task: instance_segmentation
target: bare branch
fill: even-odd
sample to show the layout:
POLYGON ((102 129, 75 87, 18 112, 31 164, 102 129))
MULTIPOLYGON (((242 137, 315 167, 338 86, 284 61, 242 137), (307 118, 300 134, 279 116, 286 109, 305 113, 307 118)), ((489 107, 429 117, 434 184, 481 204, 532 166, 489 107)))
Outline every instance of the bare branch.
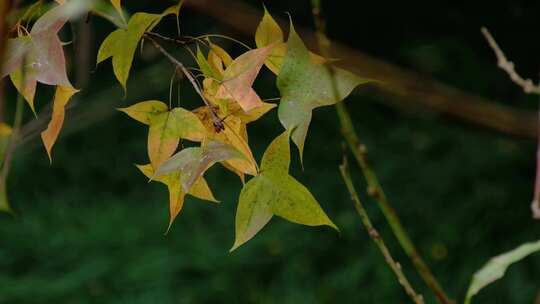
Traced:
POLYGON ((532 94, 540 94, 540 84, 534 84, 531 79, 525 79, 516 72, 514 63, 508 60, 503 52, 493 37, 488 30, 482 26, 481 31, 490 46, 494 52, 497 58, 498 63, 498 67, 505 71, 513 82, 522 88, 525 93, 532 94))

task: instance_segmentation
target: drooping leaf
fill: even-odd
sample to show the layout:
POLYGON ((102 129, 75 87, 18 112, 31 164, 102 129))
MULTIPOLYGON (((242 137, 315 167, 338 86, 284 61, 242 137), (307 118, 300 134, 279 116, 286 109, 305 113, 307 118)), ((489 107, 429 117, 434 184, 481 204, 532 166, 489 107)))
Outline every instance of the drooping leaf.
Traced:
MULTIPOLYGON (((180 181, 181 172, 177 171, 160 177, 155 178, 155 180, 167 186, 169 193, 170 220, 169 221, 168 231, 175 219, 181 211, 183 206, 185 193, 182 188, 180 181)), ((200 199, 216 203, 220 203, 215 198, 204 178, 200 177, 194 184, 188 193, 189 194, 200 199)), ((154 172, 151 163, 146 165, 137 165, 137 167, 143 174, 149 178, 153 178, 154 172)))
POLYGON ((56 92, 53 103, 53 110, 52 114, 51 119, 46 130, 41 133, 41 137, 49 157, 50 162, 52 162, 52 149, 57 139, 63 124, 65 115, 65 107, 68 103, 73 95, 80 91, 70 87, 57 86, 56 92))
POLYGON ((168 111, 168 106, 164 103, 160 101, 154 100, 149 100, 151 101, 140 102, 131 106, 126 108, 121 108, 117 110, 124 112, 132 118, 146 125, 150 125, 152 118, 159 114, 164 113, 168 111))
POLYGON ((309 51, 295 31, 291 22, 289 38, 287 44, 288 50, 277 79, 277 86, 281 95, 281 100, 278 111, 278 115, 281 123, 285 128, 292 131, 291 135, 294 142, 298 147, 302 158, 304 144, 312 114, 312 110, 318 107, 334 104, 344 99, 356 86, 369 81, 345 70, 314 63, 310 59, 309 51))
POLYGON ((228 66, 224 72, 222 82, 216 94, 216 98, 225 99, 231 99, 237 102, 246 112, 257 107, 261 106, 262 102, 260 98, 252 87, 254 81, 264 63, 272 50, 276 45, 272 44, 262 48, 251 50, 241 55, 237 58, 228 66))
POLYGON ((289 141, 290 131, 286 131, 272 142, 267 149, 263 157, 260 174, 249 181, 241 191, 236 216, 236 236, 231 252, 249 240, 268 223, 272 216, 276 215, 295 223, 311 226, 327 225, 337 230, 336 226, 328 217, 308 189, 288 174, 290 159, 290 146, 289 141))
POLYGON ((538 241, 524 244, 510 251, 490 259, 481 269, 474 274, 473 279, 468 289, 465 301, 466 304, 470 303, 473 296, 486 286, 503 277, 508 267, 530 255, 540 250, 540 240, 538 241))
POLYGON ((184 191, 189 191, 192 187, 197 179, 199 179, 210 167, 216 163, 233 158, 242 158, 246 157, 243 155, 233 147, 227 144, 217 141, 209 140, 201 147, 186 148, 179 152, 173 156, 161 166, 157 168, 156 175, 158 177, 178 171, 182 171, 181 178, 180 178, 184 191))
MULTIPOLYGON (((257 28, 255 36, 255 40, 257 47, 261 48, 275 43, 277 47, 274 47, 265 64, 274 74, 278 75, 280 71, 285 56, 287 52, 287 46, 284 42, 284 36, 281 29, 277 23, 269 13, 265 6, 263 17, 257 28)), ((326 62, 325 58, 309 51, 310 60, 314 63, 321 64, 326 62)))
POLYGON ((180 138, 187 139, 193 141, 200 142, 204 140, 206 131, 202 123, 196 115, 189 111, 178 107, 166 112, 160 113, 150 118, 150 123, 148 139, 148 152, 151 163, 155 168, 159 168, 176 150, 178 146, 180 138))
POLYGON ((99 63, 111 57, 112 57, 113 71, 117 79, 122 86, 125 92, 127 92, 127 82, 136 50, 140 40, 151 25, 157 20, 162 18, 162 14, 136 13, 130 19, 127 26, 127 29, 119 29, 113 32, 105 39, 98 52, 97 63, 99 63))

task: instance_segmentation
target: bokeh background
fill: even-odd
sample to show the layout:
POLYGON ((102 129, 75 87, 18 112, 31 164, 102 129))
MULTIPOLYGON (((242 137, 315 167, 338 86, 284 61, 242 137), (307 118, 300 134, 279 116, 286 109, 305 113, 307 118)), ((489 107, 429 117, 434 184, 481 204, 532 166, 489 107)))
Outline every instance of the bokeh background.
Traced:
MULTIPOLYGON (((221 204, 215 205, 189 198, 168 236, 164 234, 168 219, 167 193, 164 185, 148 182, 133 164, 146 163, 146 128, 113 109, 147 99, 168 100, 172 67, 149 47, 136 59, 126 99, 113 76, 109 61, 95 68, 96 49, 113 27, 105 21, 93 17, 90 31, 68 26, 61 35, 68 41, 71 30, 90 37, 84 50, 92 60, 86 72, 68 45, 72 76, 84 89, 70 111, 51 166, 38 137, 30 137, 18 151, 8 184, 9 196, 16 215, 0 214, 0 303, 405 303, 409 301, 357 218, 337 168, 344 154, 334 107, 316 109, 305 150, 305 170, 301 170, 298 158, 293 159, 292 174, 308 186, 341 231, 341 235, 326 228, 307 228, 275 218, 251 241, 233 253, 228 252, 234 240, 234 215, 241 184, 237 177, 217 165, 208 172, 208 180, 221 204)), ((391 201, 427 263, 452 297, 461 302, 473 273, 492 256, 538 238, 540 224, 531 219, 529 207, 534 176, 535 140, 511 136, 417 107, 388 105, 372 88, 358 88, 346 101, 358 133, 369 150, 369 157, 391 201)), ((503 1, 485 2, 431 0, 427 1, 323 1, 331 38, 374 56, 499 103, 526 110, 536 111, 536 98, 523 95, 496 66, 495 58, 478 30, 486 24, 522 74, 536 79, 540 65, 538 36, 540 3, 533 1, 503 1)), ((477 303, 533 303, 540 289, 540 258, 537 254, 511 267, 505 277, 484 290, 475 298, 477 303)), ((415 287, 425 296, 427 303, 436 303, 432 293, 424 286, 394 238, 374 201, 362 191, 361 196, 373 221, 415 287)), ((184 35, 215 33, 231 35, 253 46, 253 38, 237 34, 201 12, 187 8, 180 13, 184 35)), ((281 130, 275 110, 250 128, 250 138, 256 158, 281 130)), ((270 12, 283 18, 288 11, 299 26, 313 27, 309 1, 265 1, 270 12)), ((124 1, 128 11, 159 12, 172 3, 168 1, 124 1)), ((265 70, 255 83, 264 98, 278 97, 273 76, 265 70)), ((181 105, 191 108, 201 103, 185 81, 180 84, 181 105)), ((43 108, 53 94, 49 88, 41 88, 37 104, 43 108)), ((243 50, 235 44, 217 39, 233 55, 243 50)), ((366 186, 356 168, 351 166, 358 190, 366 186)), ((169 47, 179 58, 194 66, 186 52, 169 47)), ((160 30, 174 34, 174 20, 166 21, 160 30)), ((262 1, 247 1, 262 14, 262 1)), ((11 86, 8 97, 15 99, 11 86)))

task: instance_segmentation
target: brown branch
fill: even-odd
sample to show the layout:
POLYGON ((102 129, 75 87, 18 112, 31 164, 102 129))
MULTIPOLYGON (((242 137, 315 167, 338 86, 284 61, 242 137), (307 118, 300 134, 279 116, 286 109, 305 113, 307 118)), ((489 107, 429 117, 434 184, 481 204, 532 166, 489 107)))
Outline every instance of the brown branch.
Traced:
POLYGON ((224 129, 224 125, 222 120, 219 117, 215 111, 215 108, 206 98, 199 87, 199 86, 194 78, 184 65, 167 51, 156 41, 150 36, 152 35, 145 34, 145 38, 149 40, 154 46, 160 52, 179 69, 183 72, 183 73, 188 79, 197 93, 209 109, 212 117, 213 123, 216 129, 220 131, 224 129))
MULTIPOLYGON (((416 106, 456 117, 468 122, 502 132, 507 134, 535 138, 537 132, 536 115, 528 111, 522 111, 498 104, 491 100, 470 94, 414 72, 391 64, 363 53, 332 40, 331 45, 331 52, 350 70, 364 77, 381 80, 375 86, 378 91, 393 98, 384 98, 380 100, 396 106, 416 106)), ((229 0, 192 0, 185 3, 187 7, 212 17, 236 32, 251 36, 253 35, 262 15, 261 11, 239 1, 229 0)), ((316 45, 316 38, 313 31, 305 30, 299 30, 307 45, 313 49, 316 45)), ((276 19, 280 24, 287 24, 282 20, 276 19)))

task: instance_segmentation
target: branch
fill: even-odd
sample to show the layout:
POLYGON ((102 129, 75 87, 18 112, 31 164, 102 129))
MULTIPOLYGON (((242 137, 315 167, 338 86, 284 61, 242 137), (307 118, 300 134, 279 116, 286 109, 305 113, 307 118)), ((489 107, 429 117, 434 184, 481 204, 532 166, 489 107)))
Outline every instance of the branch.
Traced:
MULTIPOLYGON (((540 83, 535 85, 531 79, 525 79, 518 74, 515 70, 513 62, 509 61, 488 30, 482 26, 481 31, 485 38, 497 57, 498 67, 505 71, 513 82, 522 88, 525 93, 532 94, 540 94, 540 83)), ((534 192, 533 199, 530 205, 533 219, 540 219, 540 131, 537 133, 537 150, 536 171, 536 175, 534 185, 534 192)), ((540 130, 540 108, 538 111, 538 129, 540 130)))
MULTIPOLYGON (((453 116, 473 124, 492 129, 507 134, 535 138, 537 132, 536 115, 528 111, 517 110, 511 107, 499 104, 491 100, 465 92, 414 72, 378 59, 342 44, 331 41, 331 51, 335 58, 340 58, 339 64, 346 64, 348 69, 370 79, 378 79, 381 83, 373 84, 374 88, 385 97, 392 97, 377 99, 394 107, 407 108, 413 107, 422 108, 453 116)), ((216 19, 228 28, 244 35, 252 37, 262 15, 261 11, 239 1, 229 0, 185 1, 185 6, 216 19)), ((315 34, 309 30, 297 28, 309 48, 314 48, 317 44, 315 34)), ((275 18, 281 24, 286 24, 283 19, 275 18)))
MULTIPOLYGON (((378 205, 386 218, 394 234, 402 247, 411 260, 414 266, 428 287, 433 291, 440 303, 447 304, 452 303, 426 264, 421 257, 400 221, 395 211, 390 204, 376 175, 369 165, 366 156, 367 150, 364 145, 360 144, 358 137, 355 131, 349 114, 343 102, 338 101, 343 99, 340 95, 334 78, 332 76, 335 99, 338 100, 336 107, 343 135, 356 159, 368 184, 368 194, 378 201, 378 205)), ((321 0, 312 0, 313 14, 317 31, 317 40, 320 51, 325 58, 331 58, 329 51, 331 43, 326 34, 326 24, 324 19, 321 14, 321 0)), ((334 72, 333 65, 327 65, 329 73, 333 76, 334 72)))
POLYGON ((531 79, 525 79, 518 74, 515 70, 515 66, 513 62, 509 61, 488 30, 482 26, 481 31, 490 46, 494 52, 497 58, 498 63, 498 67, 505 71, 513 82, 522 88, 525 93, 540 94, 540 84, 534 84, 531 79))
POLYGON ((386 262, 390 267, 396 276, 399 282, 403 287, 408 295, 415 303, 420 304, 424 303, 423 297, 415 292, 403 272, 400 264, 393 259, 384 241, 378 232, 373 226, 369 217, 358 195, 351 178, 348 168, 346 158, 344 158, 342 163, 339 167, 342 176, 350 195, 357 213, 372 240, 377 246, 384 258, 386 262))
POLYGON ((222 120, 219 117, 215 111, 215 108, 205 97, 194 78, 184 65, 168 52, 156 41, 147 33, 143 36, 150 41, 156 48, 159 51, 180 70, 181 70, 188 79, 197 93, 201 98, 205 104, 210 110, 210 111, 215 128, 220 131, 224 129, 224 125, 222 120))

